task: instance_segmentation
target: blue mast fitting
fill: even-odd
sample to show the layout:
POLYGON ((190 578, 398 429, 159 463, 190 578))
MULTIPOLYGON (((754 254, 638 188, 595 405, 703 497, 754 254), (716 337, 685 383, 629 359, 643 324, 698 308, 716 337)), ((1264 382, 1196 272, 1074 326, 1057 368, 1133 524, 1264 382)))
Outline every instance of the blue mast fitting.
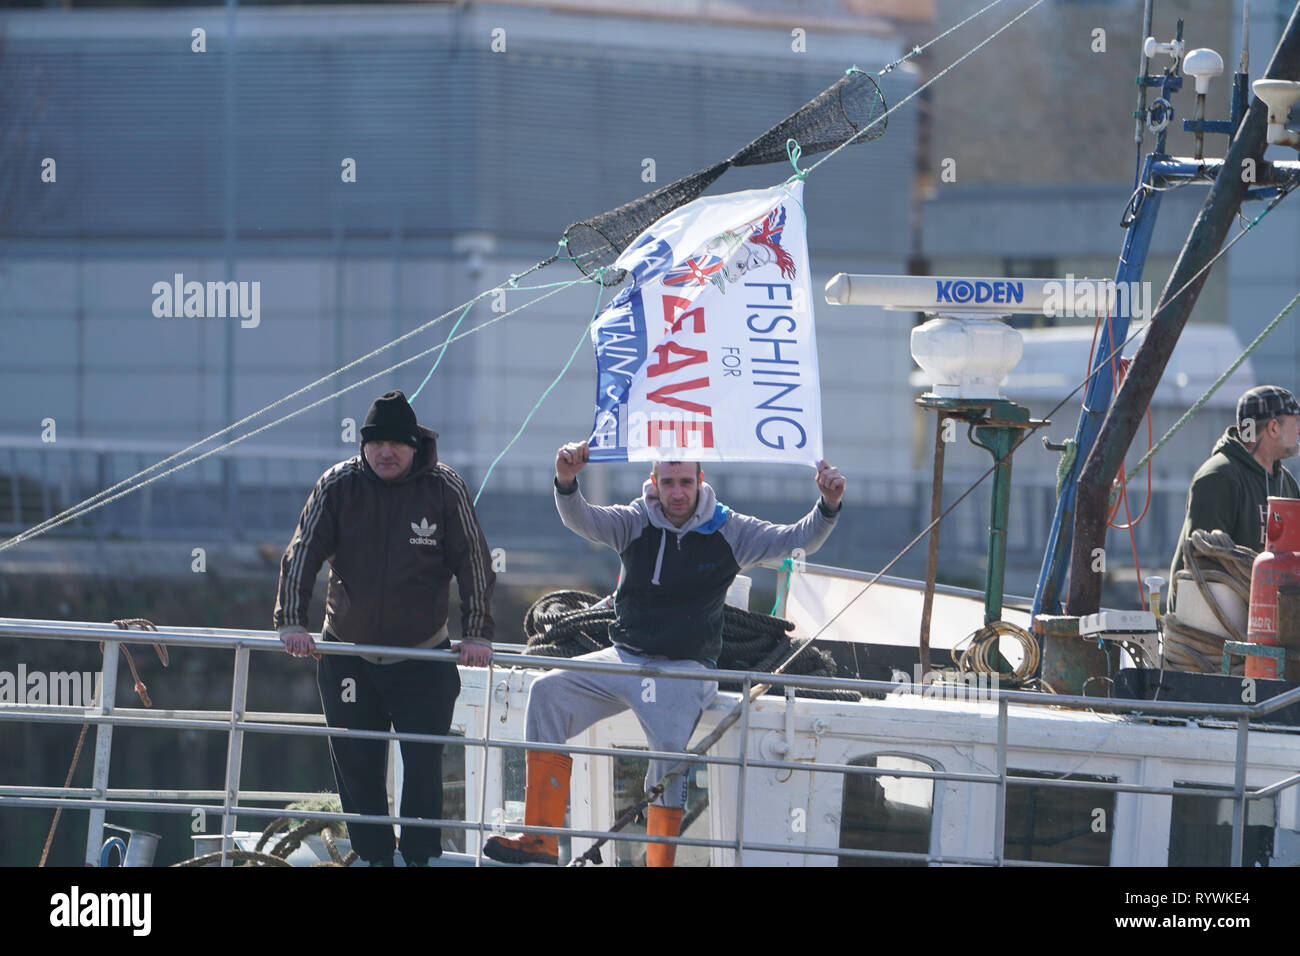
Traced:
MULTIPOLYGON (((1077 453, 1057 503, 1037 586, 1031 614, 1060 614, 1060 590, 1068 567, 1072 542, 1075 493, 1078 474, 1095 440, 1111 400, 1113 385, 1110 352, 1128 337, 1129 315, 1113 316, 1102 328, 1091 371, 1095 372, 1088 384, 1075 437, 1077 453)), ((1141 280, 1162 196, 1161 191, 1148 192, 1146 201, 1139 201, 1129 223, 1115 278, 1117 284, 1141 280)), ((1141 182, 1148 183, 1157 154, 1147 154, 1141 182)))
MULTIPOLYGON (((1099 432, 1112 398, 1113 386, 1110 352, 1128 337, 1130 315, 1113 316, 1101 333, 1075 437, 1076 452, 1057 504, 1036 588, 1032 614, 1061 614, 1060 596, 1071 554, 1077 479, 1099 432)), ((1122 224, 1127 230, 1115 277, 1116 284, 1141 281, 1163 193, 1161 188, 1171 183, 1212 182, 1214 178, 1206 179, 1206 163, 1172 159, 1166 152, 1167 132, 1174 113, 1169 96, 1183 87, 1183 77, 1170 70, 1161 76, 1149 75, 1138 77, 1140 87, 1161 87, 1161 96, 1148 110, 1135 113, 1139 121, 1146 120, 1158 138, 1153 152, 1148 152, 1122 224)), ((1233 76, 1230 121, 1183 121, 1184 130, 1233 134, 1241 121, 1248 103, 1249 78, 1240 70, 1233 76)), ((1277 186, 1263 184, 1247 191, 1247 199, 1269 198, 1277 193, 1277 186)), ((1182 39, 1182 20, 1178 21, 1177 38, 1182 39)))
MULTIPOLYGON (((1128 337, 1130 315, 1124 314, 1112 317, 1101 329, 1075 437, 1077 452, 1057 503, 1037 584, 1032 609, 1032 615, 1061 613, 1060 596, 1071 553, 1076 486, 1079 473, 1095 441, 1112 398, 1113 382, 1111 352, 1128 337)), ((1155 149, 1146 156, 1137 188, 1125 213, 1126 236, 1115 274, 1115 284, 1141 281, 1163 192, 1147 188, 1153 183, 1156 163, 1169 160, 1166 150, 1167 124, 1158 131, 1155 149)), ((1166 103, 1170 94, 1182 86, 1182 77, 1165 74, 1161 83, 1161 97, 1166 103)), ((1156 86, 1155 77, 1142 77, 1143 85, 1156 86)))

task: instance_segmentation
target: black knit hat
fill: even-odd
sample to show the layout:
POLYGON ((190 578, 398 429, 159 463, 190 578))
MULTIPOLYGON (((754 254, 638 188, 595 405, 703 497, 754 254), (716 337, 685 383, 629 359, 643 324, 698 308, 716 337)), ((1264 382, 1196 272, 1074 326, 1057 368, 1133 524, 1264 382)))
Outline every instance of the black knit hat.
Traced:
POLYGON ((368 412, 361 430, 361 439, 363 444, 370 441, 391 441, 403 443, 419 449, 419 434, 416 416, 403 392, 395 389, 375 400, 368 412))

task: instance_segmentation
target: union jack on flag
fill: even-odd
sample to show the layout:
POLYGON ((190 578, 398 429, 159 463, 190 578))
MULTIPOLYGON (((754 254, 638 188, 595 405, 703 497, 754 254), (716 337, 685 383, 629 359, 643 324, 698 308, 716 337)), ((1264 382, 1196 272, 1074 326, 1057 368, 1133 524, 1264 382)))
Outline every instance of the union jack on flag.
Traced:
POLYGON ((786 219, 785 207, 782 205, 771 211, 760 225, 755 226, 748 240, 751 243, 769 248, 775 256, 777 264, 783 276, 792 280, 796 273, 795 263, 789 252, 782 247, 782 234, 786 219))
POLYGON ((689 259, 684 263, 667 272, 663 280, 663 284, 674 286, 697 285, 703 285, 711 281, 711 277, 722 268, 723 262, 721 258, 711 255, 707 255, 689 259))

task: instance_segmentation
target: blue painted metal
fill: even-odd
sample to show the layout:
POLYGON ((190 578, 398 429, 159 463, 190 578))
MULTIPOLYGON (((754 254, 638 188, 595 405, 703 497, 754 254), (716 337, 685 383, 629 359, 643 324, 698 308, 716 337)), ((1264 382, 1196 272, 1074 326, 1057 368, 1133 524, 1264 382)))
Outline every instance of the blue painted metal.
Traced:
POLYGON ((119 837, 114 836, 106 840, 101 849, 99 864, 100 868, 109 867, 112 852, 116 850, 118 854, 118 867, 125 866, 126 850, 126 843, 119 837))
MULTIPOLYGON (((1059 497, 1037 583, 1032 614, 1060 614, 1060 593, 1068 566, 1072 543, 1075 494, 1078 475, 1094 443, 1112 398, 1113 380, 1109 359, 1113 346, 1128 337, 1129 317, 1116 316, 1102 328, 1075 437, 1077 448, 1075 459, 1059 497)), ((1167 126, 1158 133, 1155 149, 1146 156, 1134 198, 1123 223, 1127 231, 1115 277, 1116 283, 1141 281, 1163 192, 1154 190, 1138 193, 1147 185, 1163 186, 1196 181, 1209 186, 1213 178, 1205 178, 1206 164, 1173 160, 1166 152, 1167 126)), ((1239 71, 1233 75, 1230 121, 1183 121, 1183 130, 1234 134, 1249 106, 1249 76, 1239 71)), ((1171 94, 1183 88, 1183 77, 1163 74, 1137 77, 1139 87, 1161 87, 1160 99, 1168 102, 1171 94)), ((1279 192, 1276 186, 1264 185, 1247 191, 1246 200, 1270 199, 1279 192)), ((1177 35, 1181 39, 1183 21, 1179 20, 1177 35)))
MULTIPOLYGON (((1075 437, 1077 452, 1058 501, 1036 587, 1032 614, 1061 614, 1060 597, 1072 547, 1075 492, 1078 475, 1096 439, 1113 394, 1113 378, 1110 353, 1129 336, 1129 315, 1119 315, 1102 325, 1075 437)), ((1115 275, 1116 284, 1141 281, 1163 193, 1151 190, 1136 195, 1127 217, 1125 238, 1115 275)), ((1189 175, 1198 168, 1193 164, 1170 164, 1166 150, 1167 126, 1157 134, 1156 147, 1145 159, 1140 179, 1142 185, 1154 183, 1156 164, 1187 166, 1189 175)), ((1144 77, 1145 85, 1161 87, 1161 97, 1165 99, 1182 85, 1182 77, 1166 75, 1160 78, 1144 77)))
POLYGON ((1186 132, 1193 132, 1202 131, 1208 133, 1219 133, 1231 136, 1235 132, 1235 128, 1230 121, 1216 121, 1204 120, 1200 121, 1184 119, 1182 128, 1186 132))

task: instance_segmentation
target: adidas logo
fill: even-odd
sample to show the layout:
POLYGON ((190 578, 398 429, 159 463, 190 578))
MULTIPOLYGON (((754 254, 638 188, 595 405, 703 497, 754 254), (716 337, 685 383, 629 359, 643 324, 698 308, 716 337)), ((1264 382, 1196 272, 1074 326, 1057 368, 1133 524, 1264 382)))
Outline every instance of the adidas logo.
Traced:
POLYGON ((415 536, 410 539, 410 544, 427 545, 436 546, 437 542, 432 537, 436 531, 437 527, 436 523, 431 525, 428 523, 427 518, 422 517, 420 524, 410 523, 411 529, 415 536))

